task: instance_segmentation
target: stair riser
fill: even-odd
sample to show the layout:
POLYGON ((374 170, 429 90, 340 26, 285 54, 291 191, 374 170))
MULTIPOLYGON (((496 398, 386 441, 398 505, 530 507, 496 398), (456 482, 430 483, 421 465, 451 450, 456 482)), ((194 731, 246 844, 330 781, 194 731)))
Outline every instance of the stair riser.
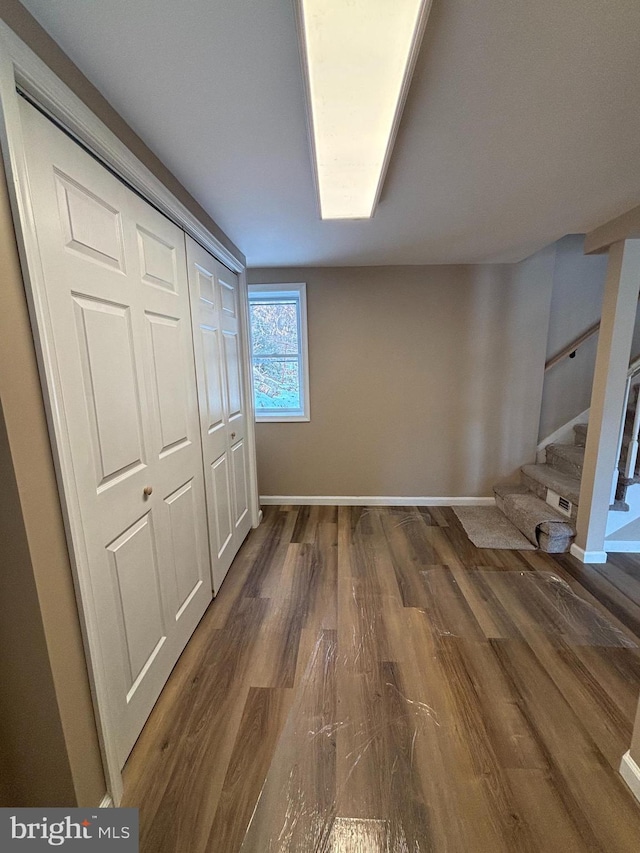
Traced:
MULTIPOLYGON (((547 487, 543 485, 523 472, 521 472, 520 477, 522 483, 532 492, 538 497, 546 502, 547 491, 547 487)), ((577 518, 578 505, 575 502, 572 506, 571 521, 575 522, 577 518)))
POLYGON ((583 466, 572 462, 561 455, 555 453, 553 449, 547 448, 546 453, 546 462, 558 470, 571 476, 581 479, 582 475, 583 466))
POLYGON ((546 534, 541 533, 539 537, 539 542, 538 542, 540 550, 549 553, 567 553, 570 549, 574 537, 568 537, 562 542, 557 542, 552 545, 549 538, 546 534))

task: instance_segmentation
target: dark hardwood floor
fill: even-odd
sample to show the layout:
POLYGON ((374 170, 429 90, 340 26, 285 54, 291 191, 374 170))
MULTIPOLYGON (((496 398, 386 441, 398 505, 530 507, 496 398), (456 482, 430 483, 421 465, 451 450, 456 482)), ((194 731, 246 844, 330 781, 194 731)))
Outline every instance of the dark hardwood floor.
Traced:
POLYGON ((449 508, 283 507, 266 507, 264 523, 245 542, 218 597, 210 607, 171 676, 125 768, 125 805, 140 807, 142 853, 514 853, 518 851, 632 853, 640 851, 640 808, 617 773, 621 756, 629 747, 640 685, 640 558, 622 554, 603 566, 583 566, 568 555, 475 549, 449 508))

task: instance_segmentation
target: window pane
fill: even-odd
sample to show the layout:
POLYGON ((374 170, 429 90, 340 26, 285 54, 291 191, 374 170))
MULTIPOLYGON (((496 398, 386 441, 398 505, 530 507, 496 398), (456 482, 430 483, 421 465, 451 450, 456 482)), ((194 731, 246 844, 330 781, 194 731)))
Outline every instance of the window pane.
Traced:
POLYGON ((299 366, 297 358, 287 360, 254 358, 253 365, 253 373, 255 402, 256 410, 277 408, 300 409, 301 405, 299 366))
POLYGON ((250 303, 250 317, 253 355, 275 354, 282 355, 298 353, 298 307, 296 302, 274 302, 270 303, 250 303))

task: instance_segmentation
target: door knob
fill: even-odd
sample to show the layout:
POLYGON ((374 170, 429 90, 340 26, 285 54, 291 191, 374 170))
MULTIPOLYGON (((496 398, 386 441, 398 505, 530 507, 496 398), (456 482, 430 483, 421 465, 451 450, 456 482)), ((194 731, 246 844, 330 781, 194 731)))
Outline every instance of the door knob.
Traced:
POLYGON ((151 486, 147 486, 143 488, 143 493, 145 497, 147 497, 151 495, 153 491, 153 487, 151 486))
POLYGON ((235 431, 234 433, 233 431, 231 434, 231 439, 235 439, 236 435, 235 431))

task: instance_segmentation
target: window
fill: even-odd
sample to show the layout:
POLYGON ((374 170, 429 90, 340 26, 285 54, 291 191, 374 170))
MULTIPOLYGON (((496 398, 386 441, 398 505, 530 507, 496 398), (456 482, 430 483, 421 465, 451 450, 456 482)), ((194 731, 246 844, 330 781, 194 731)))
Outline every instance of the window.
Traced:
POLYGON ((256 421, 306 421, 310 420, 309 407, 307 327, 306 308, 306 285, 302 283, 290 284, 261 284, 249 285, 249 299, 253 384, 256 421))

